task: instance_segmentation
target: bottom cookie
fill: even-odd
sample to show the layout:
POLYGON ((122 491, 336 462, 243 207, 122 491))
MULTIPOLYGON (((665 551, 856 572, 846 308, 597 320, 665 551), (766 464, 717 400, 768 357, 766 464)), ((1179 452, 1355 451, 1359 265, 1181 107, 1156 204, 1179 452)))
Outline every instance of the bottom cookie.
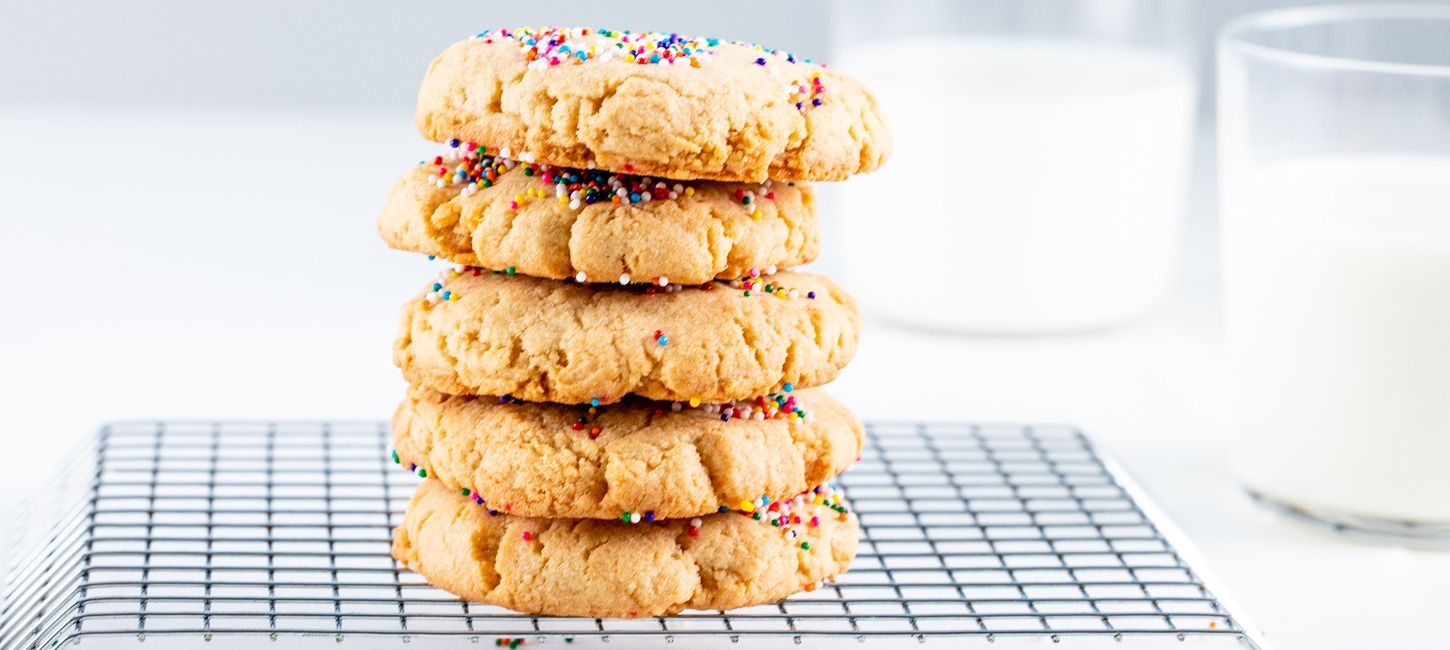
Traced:
POLYGON ((858 523, 830 488, 819 488, 790 501, 763 505, 750 514, 733 511, 696 518, 641 523, 580 519, 542 519, 490 514, 472 500, 432 479, 420 485, 393 540, 393 556, 435 586, 464 598, 537 615, 600 617, 644 617, 668 615, 687 609, 722 610, 773 602, 845 571, 857 550, 858 523))

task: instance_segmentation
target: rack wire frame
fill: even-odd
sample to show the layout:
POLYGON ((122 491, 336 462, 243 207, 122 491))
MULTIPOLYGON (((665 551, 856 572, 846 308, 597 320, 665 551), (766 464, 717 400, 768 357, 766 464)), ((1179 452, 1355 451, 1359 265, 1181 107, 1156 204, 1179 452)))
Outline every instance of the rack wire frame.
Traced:
POLYGON ((399 522, 417 478, 390 463, 391 434, 386 424, 374 422, 228 422, 119 422, 104 426, 71 466, 23 508, 3 594, 0 647, 37 649, 62 646, 88 637, 218 636, 356 636, 512 638, 644 637, 793 638, 943 637, 1096 636, 1231 637, 1254 649, 1259 639, 1218 599, 1146 512, 1135 487, 1074 428, 878 422, 869 426, 863 459, 836 481, 861 520, 861 549, 849 572, 817 589, 768 606, 632 620, 535 617, 458 599, 432 587, 389 557, 391 529, 399 522))

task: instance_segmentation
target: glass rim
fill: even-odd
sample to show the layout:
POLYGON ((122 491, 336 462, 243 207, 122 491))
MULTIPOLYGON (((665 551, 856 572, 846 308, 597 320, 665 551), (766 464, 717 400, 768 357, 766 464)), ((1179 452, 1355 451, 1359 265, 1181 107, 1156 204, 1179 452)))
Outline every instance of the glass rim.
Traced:
POLYGON ((1450 63, 1442 64, 1409 63, 1300 52, 1280 47, 1249 42, 1246 37, 1253 32, 1349 22, 1370 19, 1428 19, 1450 23, 1450 6, 1419 4, 1352 4, 1348 5, 1322 5, 1264 11, 1237 17, 1224 24, 1218 32, 1217 41, 1220 52, 1232 51, 1243 55, 1301 67, 1406 75, 1450 77, 1450 63))

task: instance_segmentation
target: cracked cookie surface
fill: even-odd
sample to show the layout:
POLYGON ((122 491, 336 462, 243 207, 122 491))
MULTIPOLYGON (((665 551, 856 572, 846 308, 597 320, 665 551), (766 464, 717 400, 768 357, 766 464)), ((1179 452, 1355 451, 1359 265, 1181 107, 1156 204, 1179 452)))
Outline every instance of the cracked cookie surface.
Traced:
POLYGON ((613 281, 622 275, 690 284, 745 276, 751 268, 785 268, 813 261, 819 253, 820 231, 814 194, 804 183, 772 182, 749 184, 691 181, 686 184, 638 177, 622 179, 627 192, 631 184, 655 190, 649 199, 619 200, 599 194, 599 200, 578 195, 580 184, 555 181, 560 175, 602 180, 602 174, 580 170, 535 170, 532 165, 514 165, 482 187, 452 176, 460 160, 477 168, 476 161, 451 152, 411 169, 393 186, 377 222, 378 232, 390 247, 431 255, 462 264, 499 269, 515 267, 519 274, 555 279, 573 279, 580 273, 594 281, 613 281))
POLYGON ((636 524, 584 519, 535 519, 505 515, 492 516, 465 497, 435 480, 426 480, 418 487, 401 524, 395 530, 391 554, 400 562, 425 577, 429 583, 464 598, 537 615, 600 617, 647 617, 668 615, 687 609, 724 610, 772 602, 844 572, 857 551, 858 524, 855 515, 820 505, 797 506, 802 522, 789 524, 786 530, 735 512, 710 515, 696 519, 636 524))
POLYGON ((521 516, 616 519, 626 512, 669 519, 704 515, 764 496, 777 502, 834 478, 860 456, 864 427, 840 402, 818 389, 805 389, 771 399, 761 398, 723 409, 717 404, 694 408, 634 398, 597 408, 540 403, 521 403, 490 397, 458 397, 413 387, 392 418, 397 461, 405 467, 425 468, 427 475, 456 490, 466 489, 474 500, 488 509, 521 516))
POLYGON ((564 282, 466 269, 403 305, 393 359, 409 383, 453 395, 512 396, 526 401, 568 404, 612 403, 631 393, 653 400, 713 403, 750 398, 786 389, 818 386, 832 381, 855 354, 860 323, 856 302, 829 279, 805 273, 785 272, 742 282, 715 281, 696 286, 647 287, 564 282))
POLYGON ((767 179, 830 181, 877 169, 890 154, 891 138, 875 97, 855 78, 787 54, 741 43, 658 34, 576 29, 490 31, 451 46, 431 63, 420 91, 415 121, 423 136, 441 142, 457 137, 533 157, 539 162, 578 168, 589 167, 668 178, 758 182, 767 179))

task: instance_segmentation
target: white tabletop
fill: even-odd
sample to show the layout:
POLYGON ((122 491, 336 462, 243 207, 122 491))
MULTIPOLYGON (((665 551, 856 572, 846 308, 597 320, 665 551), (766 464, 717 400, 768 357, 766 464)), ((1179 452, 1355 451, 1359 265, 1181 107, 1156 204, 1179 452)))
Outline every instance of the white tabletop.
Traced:
MULTIPOLYGON (((67 467, 65 454, 104 420, 134 418, 386 418, 404 389, 389 355, 398 306, 431 276, 436 263, 384 248, 371 225, 385 191, 401 171, 436 150, 414 134, 408 115, 192 112, 0 113, 0 299, 6 307, 0 322, 0 442, 15 461, 0 477, 0 548, 5 548, 17 499, 31 483, 67 467)), ((1258 511, 1238 490, 1229 471, 1222 405, 1211 221, 1199 218, 1190 229, 1187 276, 1178 300, 1150 319, 1116 331, 1069 337, 963 338, 917 333, 870 322, 859 356, 832 389, 864 417, 1078 424, 1118 457, 1191 539, 1246 615, 1280 648, 1445 647, 1436 623, 1450 608, 1450 554, 1368 546, 1299 528, 1258 511)))

